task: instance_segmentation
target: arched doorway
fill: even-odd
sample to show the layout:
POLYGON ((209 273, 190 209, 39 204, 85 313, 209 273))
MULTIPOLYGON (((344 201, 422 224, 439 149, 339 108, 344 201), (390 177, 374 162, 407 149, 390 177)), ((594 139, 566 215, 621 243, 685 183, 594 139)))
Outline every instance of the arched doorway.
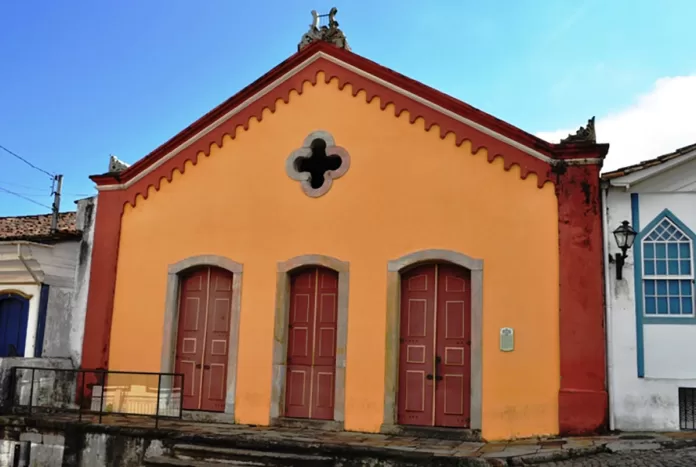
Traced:
POLYGON ((335 403, 337 318, 338 314, 338 272, 322 267, 310 267, 290 272, 290 297, 287 335, 288 339, 286 360, 287 370, 285 393, 285 417, 321 420, 333 420, 335 403))
POLYGON ((24 357, 27 329, 29 309, 29 300, 25 297, 17 293, 11 292, 0 292, 0 357, 10 357, 15 356, 24 357))
POLYGON ((180 274, 178 322, 175 367, 175 373, 184 373, 184 385, 183 406, 184 410, 196 410, 224 412, 227 389, 228 357, 230 350, 230 325, 232 317, 233 287, 233 274, 225 269, 205 266, 193 269, 180 274))
POLYGON ((470 426, 471 375, 471 276, 468 270, 452 264, 442 263, 417 265, 403 272, 401 276, 401 295, 397 416, 397 424, 406 425, 466 428, 470 426))

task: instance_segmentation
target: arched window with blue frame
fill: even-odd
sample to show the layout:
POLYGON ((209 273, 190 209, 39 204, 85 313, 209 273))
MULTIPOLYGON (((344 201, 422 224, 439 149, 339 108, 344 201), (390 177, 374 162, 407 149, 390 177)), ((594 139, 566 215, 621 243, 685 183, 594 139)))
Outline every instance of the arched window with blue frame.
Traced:
POLYGON ((681 318, 694 318, 694 242, 696 238, 693 232, 687 227, 669 210, 665 210, 648 225, 639 236, 641 252, 640 268, 643 296, 637 298, 642 301, 644 318, 671 318, 677 321, 681 318))
POLYGON ((27 329, 30 297, 16 291, 0 291, 0 357, 24 357, 27 329))

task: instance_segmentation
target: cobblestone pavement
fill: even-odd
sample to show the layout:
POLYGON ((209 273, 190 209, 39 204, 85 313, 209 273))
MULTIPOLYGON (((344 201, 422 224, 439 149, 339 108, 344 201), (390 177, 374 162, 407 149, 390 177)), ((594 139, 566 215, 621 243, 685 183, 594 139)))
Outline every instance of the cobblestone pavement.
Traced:
POLYGON ((553 467, 621 467, 625 466, 630 467, 696 467, 696 448, 688 448, 672 450, 664 449, 652 451, 629 451, 617 453, 605 453, 579 458, 540 464, 540 466, 553 467))

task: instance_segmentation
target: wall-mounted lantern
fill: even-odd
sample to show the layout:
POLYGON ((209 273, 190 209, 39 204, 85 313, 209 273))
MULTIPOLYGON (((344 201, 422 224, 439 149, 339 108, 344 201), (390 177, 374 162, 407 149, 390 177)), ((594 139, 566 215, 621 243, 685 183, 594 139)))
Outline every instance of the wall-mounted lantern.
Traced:
POLYGON ((609 262, 615 262, 616 266, 616 280, 622 280, 622 270, 625 263, 625 259, 627 258, 627 250, 632 247, 637 234, 633 228, 630 225, 628 221, 622 221, 621 225, 613 232, 613 234, 617 245, 621 251, 621 253, 616 253, 613 259, 610 254, 609 262))

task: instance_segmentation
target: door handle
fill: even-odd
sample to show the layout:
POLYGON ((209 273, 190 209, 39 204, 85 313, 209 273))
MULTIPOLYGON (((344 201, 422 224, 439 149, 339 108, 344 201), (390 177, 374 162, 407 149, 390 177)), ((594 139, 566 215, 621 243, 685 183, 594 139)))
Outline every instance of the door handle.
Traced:
POLYGON ((426 377, 427 380, 433 380, 434 378, 432 374, 427 374, 426 377))
POLYGON ((206 369, 210 369, 210 365, 207 364, 202 366, 204 367, 202 368, 206 369))
POLYGON ((436 356, 435 358, 435 362, 436 364, 440 364, 442 360, 440 356, 436 356))
POLYGON ((199 369, 203 366, 201 364, 196 364, 195 368, 199 369))

